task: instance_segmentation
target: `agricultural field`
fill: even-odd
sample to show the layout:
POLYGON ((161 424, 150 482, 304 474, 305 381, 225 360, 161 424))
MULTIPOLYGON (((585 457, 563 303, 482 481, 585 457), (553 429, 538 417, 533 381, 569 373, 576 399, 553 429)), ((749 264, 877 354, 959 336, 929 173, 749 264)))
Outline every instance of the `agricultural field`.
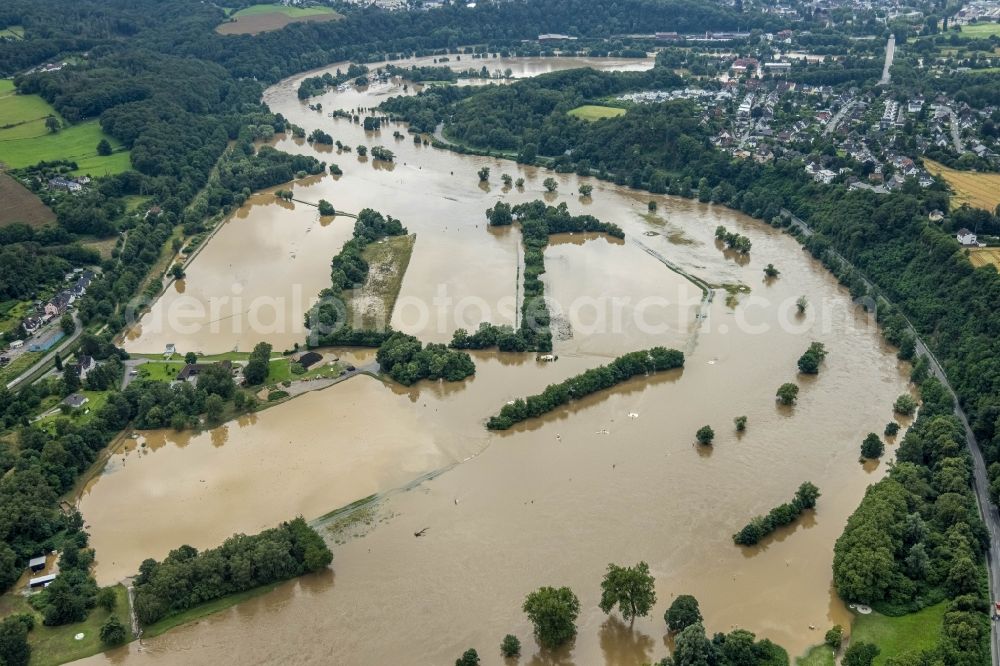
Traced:
POLYGON ((0 28, 0 40, 8 39, 6 40, 21 41, 24 37, 24 30, 23 26, 17 25, 9 26, 5 28, 0 28))
POLYGON ((232 14, 228 21, 217 27, 216 31, 222 34, 256 34, 280 29, 291 23, 299 22, 339 20, 342 16, 331 8, 323 6, 305 7, 296 7, 271 4, 261 4, 244 8, 232 14))
POLYGON ((44 205, 36 195, 10 176, 0 173, 0 227, 16 222, 21 222, 33 227, 37 227, 55 221, 55 216, 51 209, 44 205))
POLYGON ((358 328, 375 328, 388 325, 409 263, 416 237, 412 235, 390 237, 368 245, 361 254, 370 266, 368 278, 359 289, 351 290, 348 306, 348 315, 352 326, 358 328))
POLYGON ((569 114, 587 121, 594 121, 607 118, 612 118, 626 114, 626 109, 613 107, 594 105, 584 105, 568 111, 569 114))
POLYGON ((931 173, 942 177, 955 192, 952 202, 952 206, 959 206, 964 203, 993 212, 1000 203, 1000 173, 985 173, 955 170, 929 159, 924 158, 924 164, 931 173))
POLYGON ((120 143, 102 131, 96 119, 68 126, 51 106, 37 95, 17 95, 11 80, 0 80, 0 164, 9 168, 19 168, 31 165, 43 160, 69 159, 77 162, 79 169, 72 174, 99 176, 122 172, 130 168, 129 153, 122 148, 120 143), (105 137, 111 144, 114 151, 110 156, 99 156, 96 149, 98 142, 105 137), (50 133, 44 125, 48 116, 55 116, 63 126, 57 133, 50 133))
POLYGON ((977 268, 988 265, 993 265, 1000 271, 1000 248, 989 247, 987 248, 969 248, 969 259, 973 266, 977 268))

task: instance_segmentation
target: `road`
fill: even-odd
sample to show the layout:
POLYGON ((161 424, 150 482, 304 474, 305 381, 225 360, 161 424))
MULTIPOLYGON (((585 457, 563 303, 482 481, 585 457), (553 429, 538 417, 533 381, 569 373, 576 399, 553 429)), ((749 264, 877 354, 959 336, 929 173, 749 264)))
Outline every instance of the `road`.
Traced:
MULTIPOLYGON (((990 496, 986 463, 964 411, 961 407, 958 397, 951 385, 942 367, 932 352, 924 343, 907 318, 907 325, 916 342, 915 347, 917 355, 924 355, 928 359, 930 372, 945 386, 952 398, 955 408, 955 414, 965 430, 967 448, 970 452, 973 463, 973 487, 981 515, 990 535, 990 544, 987 553, 987 563, 991 600, 1000 600, 1000 526, 1000 512, 992 502, 990 496)), ((1000 664, 1000 635, 996 620, 991 625, 991 651, 993 664, 1000 664)), ((791 216, 792 223, 801 230, 804 236, 809 236, 814 233, 805 223, 783 208, 782 213, 791 216)), ((855 272, 861 277, 871 291, 878 293, 870 280, 855 268, 855 272)), ((840 253, 831 248, 831 252, 846 265, 853 267, 840 253)), ((881 301, 890 302, 885 297, 880 296, 881 301)))
POLYGON ((50 351, 37 362, 14 379, 6 384, 7 390, 16 390, 27 378, 31 376, 47 363, 52 361, 55 355, 61 353, 71 345, 79 338, 83 331, 83 327, 77 313, 73 311, 72 316, 75 326, 75 331, 60 344, 50 351))
POLYGON ((961 139, 959 122, 955 111, 950 107, 944 107, 949 115, 949 127, 952 140, 955 151, 960 154, 965 152, 963 144, 961 139))
POLYGON ((895 36, 890 34, 886 47, 885 61, 882 76, 879 82, 879 85, 888 85, 891 80, 890 70, 893 62, 895 47, 895 36))
POLYGON ((828 135, 834 132, 843 118, 856 104, 856 100, 851 100, 844 105, 831 120, 823 131, 823 135, 828 135))

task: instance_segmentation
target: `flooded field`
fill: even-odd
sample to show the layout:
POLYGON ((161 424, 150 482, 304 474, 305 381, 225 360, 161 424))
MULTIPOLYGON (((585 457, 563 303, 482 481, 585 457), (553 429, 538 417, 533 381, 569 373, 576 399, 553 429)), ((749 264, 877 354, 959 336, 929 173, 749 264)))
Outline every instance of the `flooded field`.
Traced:
MULTIPOLYGON (((268 410, 247 421, 179 441, 174 433, 145 433, 146 448, 119 453, 86 490, 80 505, 98 551, 98 579, 110 581, 179 543, 212 546, 234 530, 252 531, 299 512, 311 519, 371 493, 384 493, 373 529, 334 545, 334 574, 295 581, 228 611, 92 660, 186 664, 283 662, 357 664, 443 664, 475 646, 486 664, 501 664, 497 645, 506 632, 519 636, 527 664, 637 664, 667 655, 663 612, 677 593, 697 595, 711 633, 742 625, 800 655, 834 623, 848 623, 847 611, 831 590, 832 545, 867 487, 885 472, 885 463, 864 468, 857 461, 860 441, 891 419, 891 401, 906 388, 906 369, 881 342, 877 331, 830 275, 790 238, 728 209, 637 192, 592 180, 593 197, 580 199, 576 175, 555 175, 560 190, 547 200, 622 226, 624 242, 591 235, 553 236, 546 252, 545 289, 561 309, 556 363, 541 363, 532 355, 476 354, 477 374, 464 383, 397 387, 359 377, 268 410), (658 344, 686 350, 685 369, 627 383, 504 433, 491 435, 482 424, 505 403, 629 351, 658 344), (557 654, 539 651, 520 607, 525 595, 540 585, 569 585, 582 604, 577 640, 557 654), (657 581, 658 604, 632 628, 599 612, 600 580, 608 563, 631 564, 646 560, 657 581), (736 548, 730 536, 751 518, 786 500, 807 479, 823 492, 816 510, 754 549, 736 548), (814 339, 830 351, 818 377, 799 376, 795 361, 814 339), (720 223, 753 241, 749 259, 724 252, 712 235, 720 223), (777 407, 773 392, 787 380, 802 386, 797 406, 777 407), (695 445, 694 432, 707 423, 717 431, 714 448, 695 445), (710 302, 677 269, 716 286, 710 302), (765 280, 762 270, 770 262, 782 271, 778 280, 765 280), (732 418, 749 416, 747 432, 735 434, 732 418), (795 300, 804 295, 809 304, 804 316, 796 315, 795 300), (646 213, 650 198, 659 203, 656 216, 646 213), (408 482, 443 469, 417 485, 408 482)), ((418 238, 392 324, 427 341, 447 341, 456 327, 515 320, 521 250, 518 229, 486 230, 484 210, 500 199, 514 203, 543 197, 544 172, 489 158, 462 156, 392 138, 393 126, 372 134, 325 111, 377 104, 383 91, 327 93, 321 115, 296 100, 297 76, 267 90, 265 101, 307 131, 319 126, 346 144, 386 145, 398 155, 395 165, 375 164, 352 153, 319 153, 345 170, 341 178, 324 177, 299 194, 354 213, 367 205, 399 218, 418 238), (526 178, 524 191, 499 187, 501 172, 526 178), (484 164, 492 169, 491 184, 481 187, 475 172, 484 164)), ((328 282, 328 260, 349 232, 352 221, 336 217, 330 226, 309 232, 325 246, 307 251, 317 275, 284 256, 272 264, 255 248, 221 246, 257 244, 261 234, 217 235, 189 269, 189 290, 200 281, 207 297, 224 294, 235 278, 241 252, 262 258, 260 294, 286 295, 295 279, 316 290, 328 282)), ((235 229, 301 227, 319 223, 296 207, 246 206, 230 224, 235 229)), ((228 348, 284 338, 222 331, 190 334, 190 344, 228 348)), ((161 352, 163 340, 183 345, 178 330, 151 334, 146 325, 129 349, 161 352)), ((311 153, 312 146, 279 137, 283 151, 311 153)))

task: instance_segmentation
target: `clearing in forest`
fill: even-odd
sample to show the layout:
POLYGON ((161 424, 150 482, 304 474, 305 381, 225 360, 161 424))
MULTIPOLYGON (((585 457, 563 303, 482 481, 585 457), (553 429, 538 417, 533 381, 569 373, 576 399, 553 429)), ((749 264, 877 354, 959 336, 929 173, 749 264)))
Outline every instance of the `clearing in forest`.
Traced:
POLYGON ((978 268, 987 265, 993 265, 1000 271, 1000 248, 990 247, 986 248, 969 248, 969 258, 974 267, 978 268))
POLYGON ((229 35, 234 34, 257 34, 270 31, 278 30, 292 23, 298 22, 339 20, 344 17, 332 9, 324 6, 298 7, 273 4, 261 4, 244 8, 232 14, 227 21, 216 28, 217 33, 229 35))
POLYGON ((568 111, 569 114, 587 121, 592 121, 620 116, 626 114, 626 109, 621 108, 595 105, 583 105, 568 111))

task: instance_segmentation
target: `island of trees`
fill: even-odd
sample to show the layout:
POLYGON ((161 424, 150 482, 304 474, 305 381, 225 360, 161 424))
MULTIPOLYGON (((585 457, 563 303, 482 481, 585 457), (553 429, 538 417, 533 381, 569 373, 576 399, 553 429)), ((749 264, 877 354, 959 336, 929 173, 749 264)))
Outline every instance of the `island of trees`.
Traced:
POLYGON ((551 384, 540 394, 517 399, 501 408, 500 412, 489 419, 486 426, 491 430, 505 430, 522 421, 542 415, 572 401, 623 382, 633 377, 683 367, 685 357, 681 351, 656 347, 648 350, 632 352, 622 355, 607 365, 591 369, 557 384, 551 384))

